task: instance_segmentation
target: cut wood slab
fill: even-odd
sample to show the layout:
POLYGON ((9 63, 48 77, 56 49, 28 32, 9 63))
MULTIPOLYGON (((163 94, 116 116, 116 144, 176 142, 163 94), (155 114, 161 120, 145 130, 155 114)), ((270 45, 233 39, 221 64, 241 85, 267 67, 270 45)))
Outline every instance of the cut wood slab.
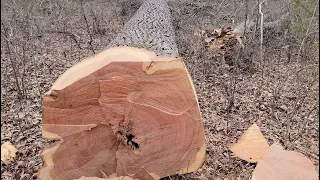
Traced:
POLYGON ((311 160, 302 154, 298 152, 285 150, 281 145, 277 144, 273 144, 265 153, 263 157, 258 163, 254 171, 252 176, 252 180, 275 180, 279 179, 284 180, 317 180, 319 177, 311 160))
POLYGON ((138 179, 159 179, 173 174, 193 172, 202 166, 205 159, 205 145, 203 125, 201 118, 196 94, 190 77, 182 59, 171 57, 158 57, 155 53, 143 49, 128 47, 116 47, 104 51, 75 65, 58 78, 44 98, 43 123, 43 137, 52 140, 59 140, 42 152, 44 164, 39 173, 39 179, 77 179, 83 176, 90 177, 100 176, 102 170, 106 175, 127 176, 138 179))
POLYGON ((253 173, 251 180, 300 180, 304 179, 313 180, 318 179, 318 174, 315 170, 315 168, 311 160, 310 160, 302 154, 298 152, 284 150, 282 146, 276 143, 271 146, 268 145, 267 141, 262 134, 255 122, 252 126, 250 126, 240 138, 238 142, 233 145, 230 149, 234 154, 240 158, 249 162, 253 162, 258 163, 253 173))
POLYGON ((236 143, 229 148, 232 151, 233 155, 238 157, 249 162, 253 162, 253 163, 257 162, 263 157, 265 153, 268 149, 270 147, 267 141, 261 132, 259 127, 258 127, 256 123, 255 123, 249 127, 240 138, 237 143, 236 143))

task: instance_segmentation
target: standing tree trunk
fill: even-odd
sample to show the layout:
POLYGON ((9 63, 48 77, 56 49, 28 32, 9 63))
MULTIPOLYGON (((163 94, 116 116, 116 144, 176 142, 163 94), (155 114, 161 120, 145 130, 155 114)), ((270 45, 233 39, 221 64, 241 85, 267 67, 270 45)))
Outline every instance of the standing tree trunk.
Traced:
POLYGON ((43 151, 42 156, 44 164, 39 173, 39 179, 75 179, 84 176, 90 177, 101 175, 101 171, 110 177, 121 176, 129 176, 135 179, 157 179, 178 173, 182 174, 195 171, 202 166, 205 158, 205 148, 204 133, 196 94, 191 79, 181 58, 177 58, 178 53, 171 21, 169 8, 164 0, 149 0, 143 4, 137 12, 125 26, 123 31, 110 44, 108 49, 75 65, 58 78, 44 98, 43 125, 43 138, 58 141, 43 151))

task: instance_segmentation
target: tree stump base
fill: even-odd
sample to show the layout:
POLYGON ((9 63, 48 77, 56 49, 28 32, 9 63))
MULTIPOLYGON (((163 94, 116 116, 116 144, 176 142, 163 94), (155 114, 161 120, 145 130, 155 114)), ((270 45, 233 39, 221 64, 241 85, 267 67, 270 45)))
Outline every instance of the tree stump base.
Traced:
POLYGON ((181 58, 165 57, 158 57, 155 53, 143 49, 128 47, 115 47, 104 51, 75 65, 58 78, 44 98, 43 123, 43 137, 50 140, 59 140, 44 150, 42 154, 44 165, 39 174, 39 179, 75 179, 85 176, 99 176, 102 170, 106 175, 127 176, 137 179, 158 179, 175 174, 181 174, 195 171, 202 166, 205 159, 205 145, 203 124, 201 118, 196 94, 189 74, 181 58))

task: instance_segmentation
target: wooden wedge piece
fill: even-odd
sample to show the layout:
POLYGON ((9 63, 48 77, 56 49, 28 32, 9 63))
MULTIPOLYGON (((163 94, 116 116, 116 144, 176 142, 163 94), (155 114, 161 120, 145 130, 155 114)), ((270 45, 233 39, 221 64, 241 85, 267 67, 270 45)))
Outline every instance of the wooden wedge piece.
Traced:
POLYGON ((262 134, 259 127, 255 123, 249 127, 240 138, 237 143, 236 143, 229 148, 233 153, 233 155, 238 157, 249 162, 258 162, 263 156, 266 151, 270 146, 268 145, 267 141, 262 134))

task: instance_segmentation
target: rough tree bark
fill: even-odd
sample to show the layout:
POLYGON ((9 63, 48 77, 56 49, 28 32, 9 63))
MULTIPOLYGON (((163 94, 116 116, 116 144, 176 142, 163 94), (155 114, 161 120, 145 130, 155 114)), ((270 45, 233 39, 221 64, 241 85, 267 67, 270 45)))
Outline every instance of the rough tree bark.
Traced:
POLYGON ((109 44, 108 48, 119 46, 129 46, 133 47, 144 48, 153 51, 158 55, 170 56, 179 57, 178 50, 176 43, 174 31, 171 20, 171 14, 168 6, 165 0, 150 0, 143 3, 132 18, 126 23, 123 29, 113 41, 109 44))
POLYGON ((110 45, 108 49, 75 65, 59 77, 44 97, 43 121, 43 138, 57 141, 42 152, 43 166, 39 172, 39 179, 76 179, 84 176, 89 177, 100 176, 102 170, 108 177, 129 176, 135 179, 159 179, 173 174, 193 172, 202 166, 205 158, 205 149, 204 132, 196 94, 190 77, 182 59, 176 57, 178 53, 171 21, 169 8, 164 0, 150 0, 145 2, 124 28, 124 29, 110 45))

